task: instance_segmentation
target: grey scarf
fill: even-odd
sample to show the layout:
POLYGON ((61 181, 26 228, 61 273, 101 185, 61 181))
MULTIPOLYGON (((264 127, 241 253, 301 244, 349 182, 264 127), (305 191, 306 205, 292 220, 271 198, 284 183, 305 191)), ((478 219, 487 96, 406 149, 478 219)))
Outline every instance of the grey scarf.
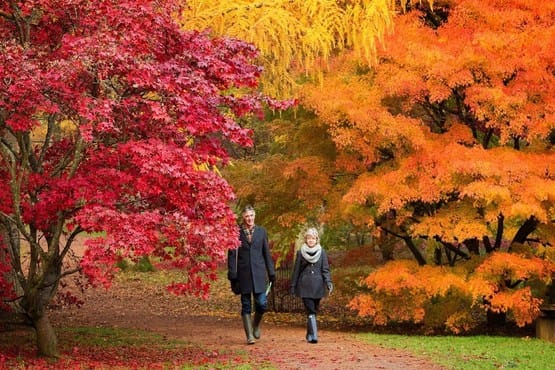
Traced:
POLYGON ((316 263, 319 259, 321 255, 322 248, 320 244, 319 243, 315 245, 315 246, 311 248, 305 242, 301 247, 301 253, 303 258, 310 263, 316 263))

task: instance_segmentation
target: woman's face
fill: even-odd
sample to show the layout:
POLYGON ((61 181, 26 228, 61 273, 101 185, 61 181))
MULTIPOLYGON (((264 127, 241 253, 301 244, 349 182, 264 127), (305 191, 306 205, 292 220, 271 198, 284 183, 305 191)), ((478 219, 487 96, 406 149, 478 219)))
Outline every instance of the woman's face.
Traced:
POLYGON ((317 243, 317 239, 316 237, 311 235, 307 235, 305 238, 306 244, 310 247, 314 247, 317 243))

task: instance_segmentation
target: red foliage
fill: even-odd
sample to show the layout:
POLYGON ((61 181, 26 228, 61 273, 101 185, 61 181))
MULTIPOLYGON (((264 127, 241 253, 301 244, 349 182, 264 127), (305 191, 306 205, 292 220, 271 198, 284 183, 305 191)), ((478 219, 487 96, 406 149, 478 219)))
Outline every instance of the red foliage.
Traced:
POLYGON ((14 347, 5 349, 0 354, 0 368, 48 369, 58 369, 62 368, 80 370, 100 368, 153 369, 179 368, 183 366, 207 366, 211 364, 219 364, 227 362, 241 363, 245 360, 235 355, 226 355, 216 352, 204 350, 201 348, 191 347, 172 349, 166 349, 149 346, 124 346, 120 347, 74 347, 60 354, 60 358, 55 361, 39 357, 31 350, 14 347))
MULTIPOLYGON (((171 17, 179 7, 176 1, 155 2, 148 0, 130 1, 35 0, 0 4, 0 74, 4 77, 0 86, 0 132, 10 147, 0 156, 0 177, 7 180, 0 183, 0 211, 17 219, 41 236, 49 237, 60 231, 104 232, 103 236, 89 241, 81 266, 94 283, 108 285, 117 259, 153 255, 173 259, 189 272, 189 280, 178 290, 207 292, 201 272, 212 270, 237 240, 235 217, 228 205, 235 198, 232 189, 215 169, 228 161, 225 142, 251 146, 251 132, 236 123, 238 117, 263 114, 262 106, 266 103, 275 108, 286 108, 291 102, 279 102, 249 91, 256 86, 261 69, 252 63, 257 54, 253 45, 227 38, 212 39, 205 33, 181 30, 171 17), (10 158, 7 152, 27 153, 24 143, 32 144, 27 155, 10 158), (30 28, 28 36, 18 33, 17 21, 30 28), (20 187, 15 194, 10 186, 15 182, 20 187)), ((49 246, 49 251, 54 253, 58 246, 49 246)))

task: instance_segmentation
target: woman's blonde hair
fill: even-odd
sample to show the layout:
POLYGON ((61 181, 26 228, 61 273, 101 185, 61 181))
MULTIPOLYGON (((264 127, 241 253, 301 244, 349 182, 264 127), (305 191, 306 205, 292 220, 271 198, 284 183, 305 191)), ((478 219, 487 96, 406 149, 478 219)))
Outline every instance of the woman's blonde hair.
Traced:
POLYGON ((312 227, 310 228, 308 228, 305 233, 305 238, 310 235, 316 238, 316 240, 319 240, 319 234, 317 229, 312 227))

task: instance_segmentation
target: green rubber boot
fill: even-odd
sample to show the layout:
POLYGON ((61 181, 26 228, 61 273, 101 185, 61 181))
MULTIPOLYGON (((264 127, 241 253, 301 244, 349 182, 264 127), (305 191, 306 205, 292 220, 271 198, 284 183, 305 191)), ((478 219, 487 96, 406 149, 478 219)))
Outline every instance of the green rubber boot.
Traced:
POLYGON ((243 324, 247 339, 247 344, 253 344, 256 342, 253 333, 253 328, 251 320, 251 315, 249 314, 246 314, 242 315, 243 324))
POLYGON ((260 326, 263 314, 256 312, 255 311, 253 322, 253 334, 255 339, 260 339, 261 335, 260 326))

